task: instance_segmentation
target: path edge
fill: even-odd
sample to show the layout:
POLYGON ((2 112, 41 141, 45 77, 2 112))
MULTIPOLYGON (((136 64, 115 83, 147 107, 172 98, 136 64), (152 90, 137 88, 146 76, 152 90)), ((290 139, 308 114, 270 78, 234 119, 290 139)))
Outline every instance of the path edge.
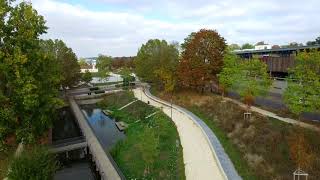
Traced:
MULTIPOLYGON (((228 156, 225 152, 223 147, 218 139, 211 129, 198 117, 191 112, 184 108, 174 104, 173 103, 172 107, 181 113, 188 115, 191 120, 199 127, 205 136, 208 143, 210 147, 211 151, 217 162, 219 168, 223 173, 225 179, 236 180, 242 180, 235 168, 232 162, 228 156)), ((143 88, 143 92, 146 93, 144 94, 155 101, 167 106, 171 106, 171 104, 155 96, 150 93, 150 87, 148 86, 147 88, 143 88)))

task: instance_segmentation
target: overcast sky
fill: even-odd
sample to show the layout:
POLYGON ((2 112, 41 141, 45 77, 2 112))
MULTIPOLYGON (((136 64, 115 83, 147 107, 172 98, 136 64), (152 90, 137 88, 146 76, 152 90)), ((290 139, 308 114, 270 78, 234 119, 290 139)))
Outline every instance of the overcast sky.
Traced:
POLYGON ((187 35, 202 28, 215 29, 226 39, 228 43, 235 43, 242 44, 247 42, 254 43, 261 41, 271 44, 286 44, 293 41, 305 43, 306 41, 313 40, 320 35, 320 23, 319 19, 320 15, 320 0, 203 0, 128 0, 30 0, 38 12, 45 17, 49 28, 48 33, 43 38, 63 39, 76 53, 80 57, 91 57, 100 54, 104 54, 112 56, 135 56, 139 47, 149 39, 153 38, 164 39, 170 42, 175 41, 182 42, 187 35))

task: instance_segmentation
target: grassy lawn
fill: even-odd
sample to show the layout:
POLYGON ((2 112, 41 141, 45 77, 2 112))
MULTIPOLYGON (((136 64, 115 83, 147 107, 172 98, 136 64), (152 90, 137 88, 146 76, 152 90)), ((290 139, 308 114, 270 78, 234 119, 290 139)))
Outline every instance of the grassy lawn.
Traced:
POLYGON ((167 116, 157 109, 150 106, 140 101, 138 101, 122 110, 116 110, 120 107, 130 102, 134 99, 133 94, 129 92, 122 92, 105 97, 107 98, 99 104, 100 107, 113 110, 113 116, 118 120, 124 121, 129 124, 129 128, 126 131, 126 139, 118 143, 110 152, 127 179, 185 179, 183 158, 182 149, 179 139, 178 133, 174 124, 167 116), (153 112, 157 112, 157 114, 147 119, 144 118, 153 112))
MULTIPOLYGON (((305 138, 302 146, 305 152, 305 163, 302 169, 309 173, 309 179, 319 179, 320 175, 320 148, 319 133, 307 129, 299 128, 283 122, 271 118, 260 116, 259 114, 253 113, 250 120, 244 120, 243 117, 245 110, 230 102, 224 102, 220 96, 209 94, 200 94, 190 91, 181 91, 175 93, 174 99, 174 103, 182 106, 188 109, 201 118, 212 130, 219 139, 225 150, 234 164, 239 174, 245 179, 260 179, 264 180, 275 179, 292 179, 292 172, 296 169, 297 165, 292 154, 296 147, 297 142, 295 141, 298 133, 305 138)), ((168 100, 170 96, 157 91, 153 88, 152 92, 158 95, 160 98, 168 100)))
POLYGON ((135 99, 132 93, 130 92, 124 91, 126 92, 121 92, 114 94, 107 95, 103 101, 99 102, 98 106, 102 107, 104 109, 118 109, 127 104, 135 100, 135 99))

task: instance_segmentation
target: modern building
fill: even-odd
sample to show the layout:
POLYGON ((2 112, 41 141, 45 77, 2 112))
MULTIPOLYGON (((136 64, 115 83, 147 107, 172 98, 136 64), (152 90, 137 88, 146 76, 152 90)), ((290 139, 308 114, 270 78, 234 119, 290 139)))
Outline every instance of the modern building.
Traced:
POLYGON ((307 51, 307 52, 313 49, 320 51, 320 45, 316 45, 312 46, 302 46, 285 48, 269 49, 254 49, 248 50, 234 51, 234 53, 244 59, 258 58, 265 62, 268 66, 268 71, 274 75, 276 76, 281 75, 279 76, 285 75, 288 73, 288 69, 294 66, 295 57, 296 57, 298 53, 302 52, 307 51))

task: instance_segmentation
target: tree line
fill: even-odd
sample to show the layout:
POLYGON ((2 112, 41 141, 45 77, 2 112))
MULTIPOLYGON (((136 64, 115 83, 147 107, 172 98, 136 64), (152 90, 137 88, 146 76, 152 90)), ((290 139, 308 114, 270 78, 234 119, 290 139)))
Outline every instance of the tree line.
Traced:
MULTIPOLYGON (((197 32, 192 32, 184 41, 180 46, 175 43, 168 43, 164 40, 153 39, 142 45, 134 61, 136 74, 143 80, 152 83, 160 89, 172 95, 174 90, 186 88, 203 92, 207 89, 214 90, 223 96, 229 91, 237 92, 247 106, 249 111, 256 97, 266 95, 272 83, 272 77, 269 76, 267 65, 259 59, 255 58, 248 60, 243 59, 232 53, 232 49, 228 47, 224 39, 217 31, 211 30, 203 29, 197 32)), ((319 112, 320 106, 320 51, 314 50, 307 52, 303 52, 298 54, 295 60, 295 66, 289 70, 289 75, 287 78, 288 86, 284 94, 284 101, 287 106, 299 119, 303 112, 319 112)), ((292 156, 298 167, 304 168, 307 160, 296 155, 306 153, 301 147, 303 140, 303 135, 297 131, 299 137, 297 142, 292 145, 292 156)))
MULTIPOLYGON (((302 46, 306 45, 309 46, 320 45, 320 36, 315 39, 316 40, 307 41, 305 44, 296 42, 291 42, 285 45, 272 45, 272 49, 286 48, 290 48, 302 46)), ((261 41, 254 44, 246 43, 242 45, 236 44, 235 43, 228 45, 228 48, 231 50, 237 50, 254 49, 255 47, 255 45, 265 45, 267 44, 263 41, 261 41)))
MULTIPOLYGON (((238 93, 249 107, 254 101, 255 97, 265 95, 272 84, 272 77, 269 76, 267 66, 264 62, 256 58, 249 60, 244 60, 232 53, 232 51, 226 43, 224 38, 215 30, 203 29, 197 32, 193 32, 187 37, 181 45, 174 43, 168 43, 164 40, 152 39, 141 46, 134 61, 136 74, 144 81, 156 84, 158 88, 168 92, 182 88, 193 89, 202 92, 206 90, 217 91, 224 94, 229 91, 233 91, 238 93)), ((319 103, 320 95, 319 91, 320 63, 319 51, 311 51, 309 52, 299 53, 296 59, 296 66, 290 70, 288 79, 289 85, 284 97, 285 102, 290 109, 298 114, 315 111, 320 108, 319 103), (295 110, 298 107, 299 111, 295 110)))
POLYGON ((75 54, 62 40, 44 40, 40 38, 48 29, 45 24, 44 18, 34 9, 30 3, 22 2, 15 5, 11 0, 0 1, 0 105, 0 137, 1 145, 5 144, 10 138, 15 138, 18 142, 23 141, 27 143, 34 142, 45 133, 52 124, 53 116, 58 108, 62 106, 63 102, 59 97, 59 88, 64 88, 76 85, 80 77, 80 68, 75 54))

